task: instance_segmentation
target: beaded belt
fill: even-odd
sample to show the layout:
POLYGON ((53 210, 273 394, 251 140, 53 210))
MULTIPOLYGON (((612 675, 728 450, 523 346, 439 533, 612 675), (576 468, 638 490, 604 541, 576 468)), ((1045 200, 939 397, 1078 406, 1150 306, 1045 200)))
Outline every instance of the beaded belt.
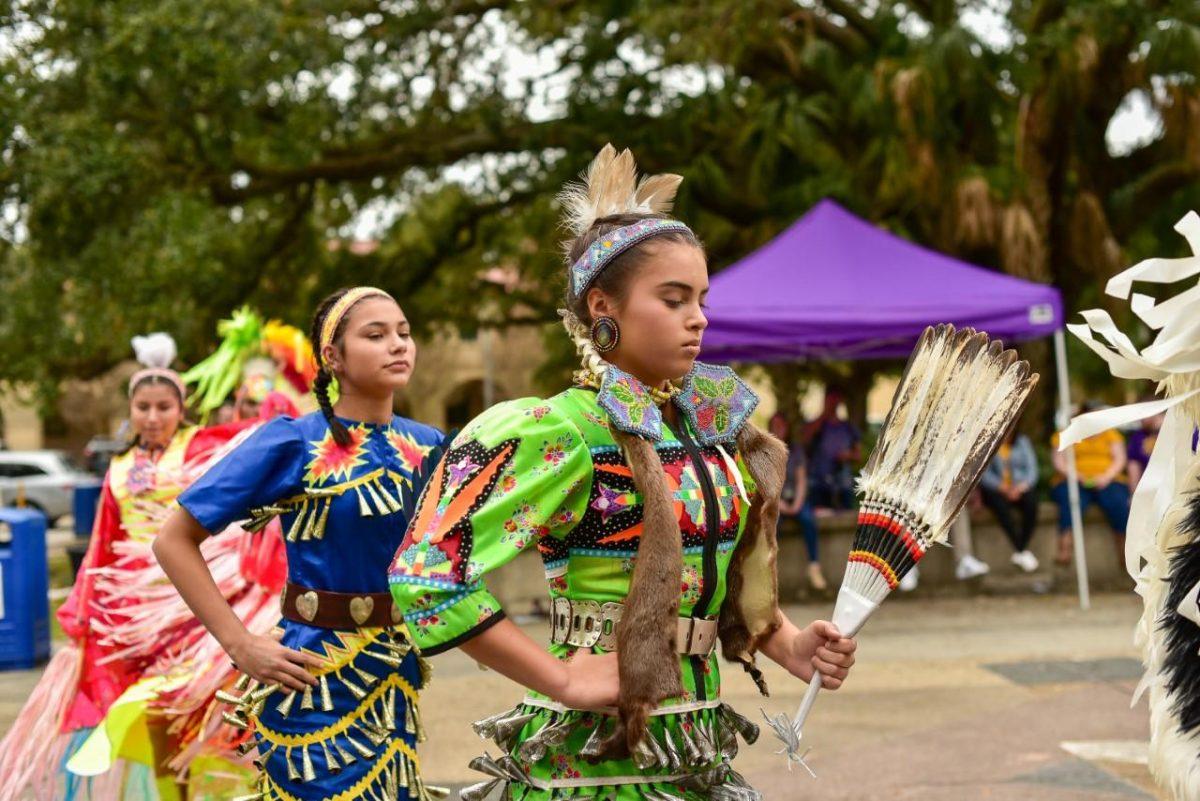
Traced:
MULTIPOLYGON (((624 605, 620 603, 573 600, 557 596, 553 601, 551 612, 551 643, 581 647, 598 647, 608 652, 617 648, 617 627, 623 614, 624 605)), ((680 654, 706 656, 713 652, 717 638, 717 621, 699 618, 679 617, 678 622, 677 649, 680 654)))

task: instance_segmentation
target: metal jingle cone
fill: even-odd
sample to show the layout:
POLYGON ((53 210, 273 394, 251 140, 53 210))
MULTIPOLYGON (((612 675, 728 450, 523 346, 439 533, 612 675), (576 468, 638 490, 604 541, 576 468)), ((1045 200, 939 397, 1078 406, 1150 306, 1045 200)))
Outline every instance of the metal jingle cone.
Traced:
POLYGON ((357 761, 356 757, 351 753, 344 749, 337 743, 336 739, 332 739, 331 742, 332 747, 341 761, 343 765, 349 766, 357 761))
POLYGON ((339 773, 341 769, 341 765, 334 755, 326 741, 322 740, 320 744, 322 749, 322 753, 328 772, 335 774, 339 773))
POLYGON ((295 691, 288 691, 281 702, 276 706, 276 710, 285 718, 289 715, 296 698, 297 694, 295 691))
POLYGON ((309 782, 316 780, 316 774, 307 745, 301 749, 302 758, 301 759, 301 769, 302 781, 309 782))
POLYGON ((298 781, 301 779, 301 775, 299 771, 292 762, 291 755, 291 750, 290 748, 285 751, 284 758, 287 770, 287 776, 290 781, 298 781))
POLYGON ((504 784, 508 784, 502 779, 496 778, 487 780, 471 785, 460 790, 459 795, 461 801, 483 801, 491 795, 494 790, 504 784))
POLYGON ((344 735, 346 740, 350 745, 362 758, 367 759, 373 758, 375 754, 370 748, 354 739, 347 730, 344 735))
POLYGON ((495 714, 480 720, 476 721, 471 724, 473 731, 483 740, 494 739, 496 735, 496 725, 501 721, 506 719, 518 711, 518 709, 510 709, 495 714))

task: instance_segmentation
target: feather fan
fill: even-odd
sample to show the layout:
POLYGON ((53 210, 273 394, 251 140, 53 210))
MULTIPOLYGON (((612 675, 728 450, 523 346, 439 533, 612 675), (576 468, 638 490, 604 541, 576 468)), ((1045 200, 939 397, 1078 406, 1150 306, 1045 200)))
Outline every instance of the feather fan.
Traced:
MULTIPOLYGON (((969 328, 942 325, 926 328, 909 360, 874 449, 858 479, 860 506, 858 524, 832 620, 845 637, 853 637, 906 573, 912 569, 934 543, 945 543, 953 520, 977 484, 1005 433, 1013 425, 1039 378, 1015 352, 969 328)), ((822 682, 815 676, 794 718, 781 714, 767 718, 789 759, 805 766, 799 748, 801 726, 812 707, 822 682)))

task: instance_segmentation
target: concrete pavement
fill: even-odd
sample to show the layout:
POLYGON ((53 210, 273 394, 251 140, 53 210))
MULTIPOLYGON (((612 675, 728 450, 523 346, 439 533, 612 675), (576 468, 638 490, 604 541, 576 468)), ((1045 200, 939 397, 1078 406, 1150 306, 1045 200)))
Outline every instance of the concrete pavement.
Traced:
MULTIPOLYGON (((859 660, 843 690, 821 695, 805 729, 805 742, 813 747, 809 762, 820 778, 786 769, 767 732, 755 746, 743 749, 735 764, 768 799, 816 799, 836 801, 867 799, 1089 801, 1155 798, 1144 763, 1148 716, 1144 704, 1130 710, 1130 697, 1140 672, 1131 643, 1132 627, 1140 612, 1136 596, 1100 595, 1089 613, 1080 612, 1073 597, 1064 596, 910 600, 901 597, 885 604, 860 637, 859 660)), ((430 780, 455 785, 475 780, 465 763, 485 746, 468 731, 470 721, 516 702, 520 691, 456 651, 434 658, 434 682, 421 701, 431 733, 421 755, 430 780)), ((773 697, 763 700, 740 669, 725 670, 724 696, 738 709, 759 721, 758 709, 793 712, 806 686, 771 664, 766 672, 773 697)), ((799 624, 831 612, 825 606, 789 607, 789 616, 799 624)), ((545 637, 545 627, 530 626, 532 636, 545 637)))
MULTIPOLYGON (((767 732, 757 745, 742 749, 736 765, 769 799, 972 801, 1112 801, 1156 798, 1144 764, 1148 715, 1143 705, 1130 709, 1130 697, 1140 671, 1131 642, 1132 627, 1139 614, 1139 600, 1133 595, 1095 595, 1093 610, 1083 614, 1069 595, 1006 597, 894 599, 885 604, 860 637, 859 661, 842 691, 822 694, 805 729, 805 743, 814 747, 809 760, 819 779, 785 768, 767 732)), ((480 669, 459 650, 434 658, 434 681, 421 700, 430 736, 421 749, 425 774, 431 782, 459 786, 476 779, 465 764, 485 747, 470 731, 470 721, 516 703, 521 691, 500 676, 480 669)), ((773 697, 760 700, 750 680, 737 669, 726 670, 725 698, 757 721, 760 706, 770 712, 793 711, 806 687, 771 664, 766 670, 773 697)), ((37 671, 0 674, 0 728, 8 725, 36 680, 37 671)), ((801 624, 831 611, 825 606, 789 607, 791 618, 801 624)), ((546 626, 534 623, 525 627, 538 640, 546 638, 546 626)))

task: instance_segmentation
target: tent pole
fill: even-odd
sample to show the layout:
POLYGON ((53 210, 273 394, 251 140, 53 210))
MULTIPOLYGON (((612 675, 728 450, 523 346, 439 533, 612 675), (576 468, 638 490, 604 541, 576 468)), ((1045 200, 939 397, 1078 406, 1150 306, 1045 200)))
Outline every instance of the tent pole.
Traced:
MULTIPOLYGON (((1090 610, 1090 599, 1078 480, 1074 448, 1072 447, 1065 452, 1067 471, 1067 485, 1074 545, 1074 551, 1080 608, 1085 611, 1090 610)), ((1064 329, 1055 330, 1054 337, 1055 358, 1059 391, 1059 406, 1057 425, 1059 431, 1063 430, 1069 422, 1071 413, 1071 401, 1064 329)))

